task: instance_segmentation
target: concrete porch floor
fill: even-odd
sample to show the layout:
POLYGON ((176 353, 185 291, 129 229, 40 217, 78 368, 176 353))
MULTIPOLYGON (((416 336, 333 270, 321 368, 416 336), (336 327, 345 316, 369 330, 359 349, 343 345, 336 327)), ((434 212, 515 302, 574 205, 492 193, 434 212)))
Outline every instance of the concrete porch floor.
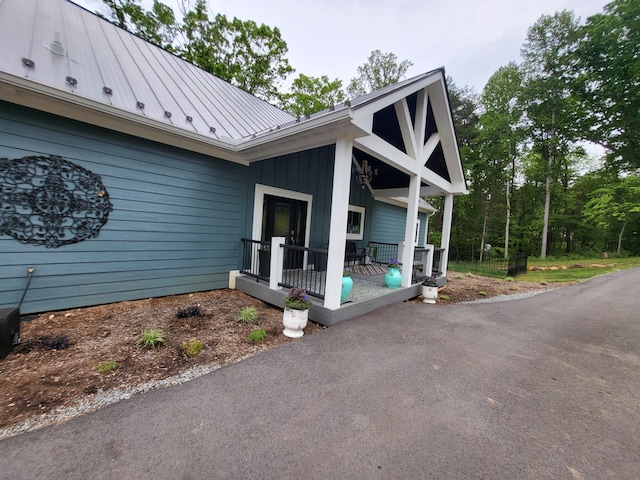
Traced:
MULTIPOLYGON (((417 283, 407 288, 389 289, 384 286, 384 275, 369 276, 356 273, 351 274, 354 283, 353 290, 348 300, 337 310, 331 310, 324 307, 321 299, 309 297, 314 305, 309 311, 309 319, 326 326, 330 326, 342 321, 354 318, 382 307, 416 297, 421 294, 421 284, 417 283)), ((288 288, 281 288, 277 290, 271 290, 267 282, 251 277, 242 275, 236 278, 236 288, 253 297, 264 301, 279 308, 283 308, 285 294, 289 292, 288 288)))

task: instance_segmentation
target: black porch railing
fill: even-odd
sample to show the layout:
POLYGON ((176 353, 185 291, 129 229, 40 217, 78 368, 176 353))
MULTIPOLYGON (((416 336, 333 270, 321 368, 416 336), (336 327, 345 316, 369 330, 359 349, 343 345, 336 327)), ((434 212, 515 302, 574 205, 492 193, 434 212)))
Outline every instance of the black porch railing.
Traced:
POLYGON ((390 264, 392 259, 398 261, 398 244, 394 244, 370 241, 368 244, 369 255, 374 263, 383 264, 390 264))
MULTIPOLYGON (((328 251, 321 249, 309 248, 290 245, 281 245, 284 250, 282 281, 278 285, 287 288, 302 288, 306 290, 308 295, 323 299, 325 294, 326 270, 328 251), (310 261, 314 261, 314 269, 307 268, 310 261)), ((259 280, 269 281, 271 276, 270 266, 271 260, 271 243, 267 242, 242 238, 242 256, 240 272, 245 275, 253 277, 259 280)))
POLYGON ((292 245, 282 244, 280 245, 284 250, 284 260, 282 280, 278 285, 287 288, 301 288, 305 290, 308 295, 323 299, 325 295, 326 275, 326 267, 328 254, 327 250, 303 247, 292 245), (315 262, 313 269, 305 268, 309 263, 310 257, 309 253, 311 253, 315 262))
POLYGON ((271 254, 270 250, 271 246, 270 242, 241 238, 242 248, 241 273, 258 279, 269 280, 270 274, 270 262, 271 254))

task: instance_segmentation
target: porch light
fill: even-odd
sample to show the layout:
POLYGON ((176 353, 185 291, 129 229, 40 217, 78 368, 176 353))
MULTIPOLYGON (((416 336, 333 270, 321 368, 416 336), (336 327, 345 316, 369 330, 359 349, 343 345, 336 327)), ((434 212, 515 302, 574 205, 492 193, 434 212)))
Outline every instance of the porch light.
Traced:
POLYGON ((378 169, 374 169, 368 164, 368 160, 365 159, 360 166, 357 166, 356 171, 356 179, 358 183, 362 185, 362 188, 365 188, 365 185, 370 183, 373 177, 378 175, 378 169))

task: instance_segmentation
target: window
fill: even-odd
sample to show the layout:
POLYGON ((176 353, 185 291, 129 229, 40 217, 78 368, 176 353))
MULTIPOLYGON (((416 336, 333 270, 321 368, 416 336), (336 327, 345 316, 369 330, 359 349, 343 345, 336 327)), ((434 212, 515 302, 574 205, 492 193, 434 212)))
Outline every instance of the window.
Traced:
POLYGON ((347 231, 347 235, 346 238, 349 240, 362 240, 363 238, 364 225, 365 211, 365 207, 354 206, 350 205, 348 208, 347 231))

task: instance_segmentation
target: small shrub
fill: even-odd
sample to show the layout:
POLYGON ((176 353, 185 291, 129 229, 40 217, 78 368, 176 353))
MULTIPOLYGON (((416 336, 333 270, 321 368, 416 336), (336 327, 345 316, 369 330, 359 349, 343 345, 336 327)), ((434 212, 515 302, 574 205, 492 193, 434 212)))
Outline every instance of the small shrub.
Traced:
POLYGON ((473 274, 470 272, 469 271, 466 275, 468 276, 466 277, 473 277, 473 274))
POLYGON ((203 315, 203 312, 201 307, 199 304, 194 306, 183 308, 179 308, 175 317, 180 318, 199 317, 203 315))
POLYGON ((462 279, 463 279, 463 275, 459 273, 457 274, 456 274, 454 278, 459 280, 462 279))
POLYGON ((192 357, 197 355, 203 347, 203 342, 197 339, 193 339, 189 341, 185 341, 181 342, 180 346, 182 353, 186 356, 192 357))
POLYGON ((158 328, 151 328, 141 332, 140 337, 137 343, 140 347, 141 346, 148 348, 153 348, 157 347, 166 343, 166 335, 164 331, 158 328))
POLYGON ((548 282, 546 281, 542 281, 541 280, 540 285, 548 285, 548 282))
POLYGON ((509 276, 505 278, 505 281, 510 282, 514 282, 514 278, 510 276, 509 276))
POLYGON ((451 297, 449 295, 443 294, 438 297, 442 300, 446 301, 450 301, 451 299, 451 297))
POLYGON ((487 293, 485 291, 481 291, 480 290, 479 295, 483 296, 487 296, 487 293))
POLYGON ((105 361, 100 363, 97 367, 97 371, 102 374, 111 372, 117 370, 119 366, 117 362, 113 361, 105 361))
POLYGON ((69 337, 66 335, 45 335, 37 338, 34 343, 35 348, 42 350, 62 350, 68 348, 70 341, 69 337))
POLYGON ((469 288, 473 291, 474 291, 478 290, 478 286, 474 285, 473 286, 469 288))
POLYGON ((238 317, 238 321, 244 323, 253 324, 257 324, 259 319, 259 314, 256 308, 251 306, 247 306, 242 309, 238 317))
POLYGON ((257 330, 253 330, 248 334, 247 339, 252 342, 258 343, 262 342, 265 338, 266 334, 265 330, 259 329, 255 329, 257 330))

